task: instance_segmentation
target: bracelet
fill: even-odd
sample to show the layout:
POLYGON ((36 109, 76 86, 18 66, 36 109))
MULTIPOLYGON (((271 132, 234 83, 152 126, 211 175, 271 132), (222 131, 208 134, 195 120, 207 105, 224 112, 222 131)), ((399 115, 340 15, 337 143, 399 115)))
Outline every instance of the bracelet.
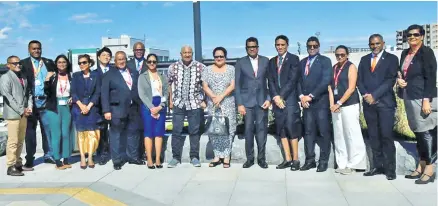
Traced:
POLYGON ((341 107, 342 105, 343 104, 339 101, 338 100, 336 104, 340 105, 341 107))

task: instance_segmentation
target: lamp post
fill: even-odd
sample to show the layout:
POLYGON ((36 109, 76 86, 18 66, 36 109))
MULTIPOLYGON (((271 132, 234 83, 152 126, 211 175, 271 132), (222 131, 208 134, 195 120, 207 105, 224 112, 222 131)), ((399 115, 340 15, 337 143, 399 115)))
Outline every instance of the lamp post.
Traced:
POLYGON ((196 0, 193 1, 193 5, 194 31, 194 38, 195 60, 201 62, 202 62, 202 51, 201 32, 201 26, 200 7, 200 2, 196 0))

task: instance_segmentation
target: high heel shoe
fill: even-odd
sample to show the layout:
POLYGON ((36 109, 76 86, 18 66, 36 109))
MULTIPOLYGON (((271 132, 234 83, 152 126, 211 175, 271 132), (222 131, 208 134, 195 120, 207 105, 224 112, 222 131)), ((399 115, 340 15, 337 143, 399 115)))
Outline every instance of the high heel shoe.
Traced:
POLYGON ((417 179, 415 182, 415 184, 425 184, 432 183, 434 182, 436 177, 436 173, 434 173, 434 174, 430 176, 426 174, 422 173, 424 174, 420 177, 422 178, 417 179), (430 177, 426 180, 422 180, 424 176, 430 177))
POLYGON ((148 165, 147 167, 150 169, 155 169, 155 166, 154 165, 150 166, 148 165))
POLYGON ((163 166, 162 164, 158 164, 160 165, 156 165, 156 168, 160 169, 164 167, 163 166))
POLYGON ((417 179, 421 177, 422 175, 422 173, 417 170, 416 170, 411 173, 415 173, 414 172, 419 173, 416 175, 411 175, 413 174, 405 175, 406 180, 407 179, 417 179))

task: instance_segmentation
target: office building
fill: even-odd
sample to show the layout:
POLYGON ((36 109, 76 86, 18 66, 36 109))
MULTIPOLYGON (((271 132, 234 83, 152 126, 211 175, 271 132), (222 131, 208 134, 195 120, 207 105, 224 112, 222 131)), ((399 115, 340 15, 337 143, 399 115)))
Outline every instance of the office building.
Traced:
MULTIPOLYGON (((424 39, 423 41, 424 45, 425 45, 433 49, 438 49, 438 24, 434 23, 436 24, 428 24, 422 25, 425 31, 424 39)), ((397 50, 401 50, 409 48, 406 35, 408 31, 406 30, 401 30, 396 32, 396 38, 397 50)))

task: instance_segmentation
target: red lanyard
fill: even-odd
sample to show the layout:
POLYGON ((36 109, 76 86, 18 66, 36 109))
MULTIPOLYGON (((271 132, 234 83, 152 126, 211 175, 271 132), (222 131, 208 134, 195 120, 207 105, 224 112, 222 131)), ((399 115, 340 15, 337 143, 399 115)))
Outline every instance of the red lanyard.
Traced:
POLYGON ((19 78, 20 83, 24 88, 24 79, 23 78, 19 78))
POLYGON ((338 84, 338 80, 341 73, 344 67, 344 66, 347 62, 346 60, 340 68, 338 72, 336 74, 336 70, 338 66, 338 64, 335 65, 334 70, 334 78, 335 88, 336 88, 338 84))
MULTIPOLYGON (((128 79, 130 80, 126 80, 124 77, 125 82, 127 83, 128 87, 131 87, 132 85, 132 79, 128 68, 127 67, 125 71, 128 73, 128 79)), ((123 77, 123 74, 122 75, 123 77)))
POLYGON ((63 81, 65 81, 64 88, 62 85, 61 80, 62 80, 59 74, 58 77, 58 81, 60 88, 59 88, 61 96, 63 95, 67 88, 67 84, 68 80, 67 80, 68 78, 63 81))
POLYGON ((404 77, 405 81, 407 77, 407 73, 410 65, 416 53, 416 52, 414 53, 410 53, 407 55, 403 64, 403 69, 404 77))

